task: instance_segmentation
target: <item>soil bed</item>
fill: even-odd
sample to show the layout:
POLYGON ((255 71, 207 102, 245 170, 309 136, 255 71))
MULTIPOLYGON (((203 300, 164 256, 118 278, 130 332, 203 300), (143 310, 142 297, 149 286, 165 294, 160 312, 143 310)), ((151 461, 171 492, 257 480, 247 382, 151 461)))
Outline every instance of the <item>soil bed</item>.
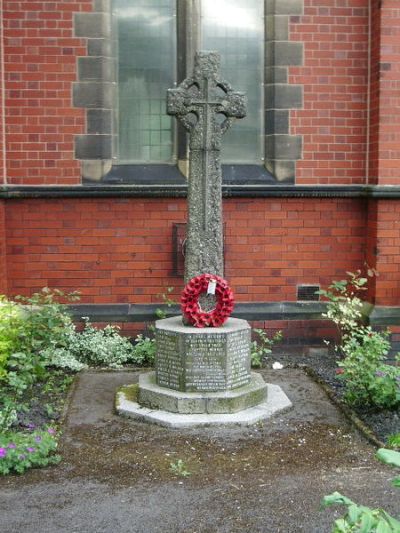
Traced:
MULTIPOLYGON (((335 355, 327 352, 322 348, 316 355, 303 355, 296 351, 291 352, 287 351, 278 351, 269 357, 266 363, 266 367, 271 367, 274 361, 278 361, 286 367, 293 368, 303 368, 311 370, 311 375, 315 374, 321 381, 327 385, 336 401, 341 404, 344 404, 343 399, 344 388, 342 383, 336 378, 336 371, 338 367, 335 355)), ((400 410, 374 410, 370 408, 356 407, 351 408, 357 416, 372 432, 378 441, 385 445, 389 436, 400 433, 400 410)))

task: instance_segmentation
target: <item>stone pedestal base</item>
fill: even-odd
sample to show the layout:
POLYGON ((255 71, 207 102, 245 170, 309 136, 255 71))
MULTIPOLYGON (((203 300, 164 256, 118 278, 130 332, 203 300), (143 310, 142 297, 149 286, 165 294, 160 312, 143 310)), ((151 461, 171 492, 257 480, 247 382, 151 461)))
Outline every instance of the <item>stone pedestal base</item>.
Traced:
POLYGON ((194 392, 181 392, 161 387, 156 384, 155 372, 140 375, 139 380, 139 388, 138 401, 141 406, 151 409, 157 409, 173 413, 188 414, 201 414, 206 413, 210 414, 233 413, 252 407, 265 401, 267 396, 267 386, 260 374, 253 373, 249 384, 236 389, 222 392, 208 392, 204 393, 194 392))
MULTIPOLYGON (((132 418, 140 421, 152 423, 166 427, 175 428, 192 428, 210 426, 228 427, 231 426, 247 426, 268 419, 278 412, 285 410, 291 407, 292 403, 279 386, 271 384, 265 384, 267 389, 267 399, 255 406, 231 413, 210 413, 186 414, 157 409, 153 409, 143 406, 138 403, 139 389, 139 385, 129 385, 120 389, 117 393, 116 400, 116 410, 118 414, 132 418)), ((183 394, 177 392, 178 395, 183 394)))
POLYGON ((250 372, 250 325, 244 320, 230 318, 223 327, 201 329, 182 325, 182 317, 175 317, 157 321, 155 326, 156 344, 156 371, 140 375, 138 385, 129 385, 117 392, 116 409, 118 413, 169 427, 193 427, 207 425, 247 425, 269 417, 274 413, 291 406, 291 402, 278 386, 266 384, 261 375, 250 372))
POLYGON ((247 321, 230 317, 222 327, 210 328, 199 328, 183 325, 181 316, 156 321, 155 328, 155 335, 157 352, 156 359, 156 382, 159 386, 183 392, 213 392, 231 390, 241 387, 250 383, 250 358, 251 328, 247 321))

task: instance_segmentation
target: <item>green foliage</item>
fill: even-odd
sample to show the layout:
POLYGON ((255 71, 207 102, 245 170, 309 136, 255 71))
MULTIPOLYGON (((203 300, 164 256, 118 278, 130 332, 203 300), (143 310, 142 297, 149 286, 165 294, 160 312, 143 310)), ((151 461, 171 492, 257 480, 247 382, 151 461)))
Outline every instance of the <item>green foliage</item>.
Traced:
POLYGON ((251 365, 254 369, 262 366, 263 359, 272 352, 272 346, 277 342, 282 341, 282 332, 278 331, 272 338, 269 338, 264 330, 255 328, 253 331, 257 335, 258 339, 253 340, 251 343, 251 365))
POLYGON ((58 463, 61 459, 59 455, 54 454, 57 448, 57 441, 55 437, 55 431, 50 428, 46 430, 39 430, 32 433, 10 432, 0 433, 0 475, 6 475, 13 472, 22 473, 29 468, 38 467, 42 467, 58 463))
MULTIPOLYGON (((162 303, 166 305, 169 308, 177 303, 170 296, 174 289, 174 287, 167 287, 166 292, 164 293, 159 294, 158 296, 160 296, 162 300, 162 303)), ((166 318, 166 313, 163 309, 159 308, 157 308, 155 312, 156 316, 158 319, 162 319, 166 318)))
POLYGON ((141 334, 138 334, 135 340, 135 343, 133 355, 131 358, 131 362, 135 364, 142 365, 153 365, 155 360, 156 350, 155 339, 153 338, 146 337, 141 334))
MULTIPOLYGON (((333 282, 328 288, 328 290, 321 290, 316 292, 328 299, 327 312, 324 316, 335 323, 343 340, 360 326, 363 318, 362 311, 364 306, 363 302, 359 297, 359 292, 367 290, 368 279, 361 276, 361 271, 357 271, 356 273, 348 272, 348 279, 333 282)), ((370 268, 367 275, 372 276, 376 273, 370 268)))
POLYGON ((41 292, 34 294, 31 298, 17 297, 16 302, 9 301, 2 296, 0 307, 0 432, 9 429, 16 421, 18 412, 28 409, 22 397, 38 382, 47 380, 49 373, 48 368, 51 364, 48 353, 66 344, 73 326, 72 322, 65 310, 65 306, 58 302, 61 298, 71 302, 77 299, 76 293, 67 295, 59 291, 52 291, 45 287, 41 292))
MULTIPOLYGON (((327 507, 333 505, 343 505, 347 507, 347 511, 344 517, 337 519, 334 524, 332 529, 332 533, 400 533, 400 522, 396 519, 392 517, 385 511, 381 509, 370 509, 369 507, 356 504, 351 500, 338 492, 333 493, 324 497, 322 501, 322 507, 327 507)), ((391 450, 381 449, 377 453, 377 458, 383 462, 396 467, 400 467, 400 453, 391 450)), ((400 478, 396 478, 393 482, 395 486, 400 487, 400 478)))
MULTIPOLYGON (((367 289, 367 278, 361 276, 360 270, 355 273, 348 273, 349 279, 335 282, 325 291, 318 291, 328 299, 327 312, 324 316, 332 320, 336 325, 341 335, 340 343, 336 347, 336 351, 343 359, 338 361, 339 369, 338 378, 342 380, 345 386, 344 399, 349 405, 358 406, 367 406, 375 408, 397 408, 400 404, 400 368, 385 364, 385 360, 390 349, 389 336, 389 331, 377 332, 369 326, 363 325, 363 303, 357 295, 359 291, 367 289)), ((370 275, 375 273, 370 271, 370 275)))
POLYGON ((54 351, 52 356, 49 352, 48 355, 53 365, 78 371, 89 366, 99 366, 113 368, 121 368, 122 365, 132 361, 134 353, 134 349, 128 338, 119 335, 120 327, 108 325, 102 329, 95 328, 86 317, 83 331, 79 334, 74 329, 69 332, 66 346, 54 351))
POLYGON ((387 444, 392 448, 400 448, 400 433, 398 433, 396 434, 390 435, 387 440, 387 444))
POLYGON ((170 464, 170 471, 177 476, 183 477, 187 477, 191 475, 191 472, 188 471, 185 463, 180 459, 176 460, 178 461, 172 462, 170 464))

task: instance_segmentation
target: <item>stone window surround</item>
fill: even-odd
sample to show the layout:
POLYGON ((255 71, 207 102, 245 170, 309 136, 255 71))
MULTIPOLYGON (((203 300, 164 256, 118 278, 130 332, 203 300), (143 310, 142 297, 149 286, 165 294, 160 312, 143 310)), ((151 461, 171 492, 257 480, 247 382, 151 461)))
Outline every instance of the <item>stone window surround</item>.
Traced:
MULTIPOLYGON (((81 161, 83 178, 92 181, 100 181, 112 169, 115 140, 115 124, 116 59, 113 55, 111 0, 93 0, 93 12, 75 13, 74 20, 75 36, 87 38, 87 56, 78 58, 78 81, 73 84, 73 102, 74 106, 86 109, 86 134, 75 136, 75 158, 81 161)), ((299 16, 303 14, 304 0, 265 0, 265 167, 275 178, 277 182, 294 183, 296 161, 302 157, 302 136, 290 134, 290 110, 303 108, 303 86, 288 84, 288 71, 290 66, 298 66, 303 64, 303 43, 289 41, 289 24, 291 16, 299 16)), ((186 0, 185 5, 186 11, 190 5, 197 0, 186 0)))

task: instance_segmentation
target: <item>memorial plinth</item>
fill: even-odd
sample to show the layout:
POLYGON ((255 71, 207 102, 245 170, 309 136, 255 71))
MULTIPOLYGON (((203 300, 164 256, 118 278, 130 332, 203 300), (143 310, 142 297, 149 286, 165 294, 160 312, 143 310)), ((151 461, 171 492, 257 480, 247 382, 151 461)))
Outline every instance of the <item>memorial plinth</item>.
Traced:
POLYGON ((184 325, 180 316, 157 321, 155 327, 155 333, 157 350, 156 367, 156 382, 159 386, 183 392, 213 392, 231 390, 249 384, 251 379, 250 370, 250 357, 251 329, 247 321, 239 319, 230 318, 223 327, 201 329, 184 325))
POLYGON ((201 329, 183 325, 181 316, 156 321, 156 371, 140 374, 138 385, 129 385, 118 392, 116 399, 116 409, 119 414, 168 427, 177 428, 185 428, 216 425, 220 426, 245 425, 253 424, 291 406, 291 402, 279 386, 265 383, 261 375, 250 371, 250 325, 244 320, 230 318, 221 328, 207 328, 201 329))

